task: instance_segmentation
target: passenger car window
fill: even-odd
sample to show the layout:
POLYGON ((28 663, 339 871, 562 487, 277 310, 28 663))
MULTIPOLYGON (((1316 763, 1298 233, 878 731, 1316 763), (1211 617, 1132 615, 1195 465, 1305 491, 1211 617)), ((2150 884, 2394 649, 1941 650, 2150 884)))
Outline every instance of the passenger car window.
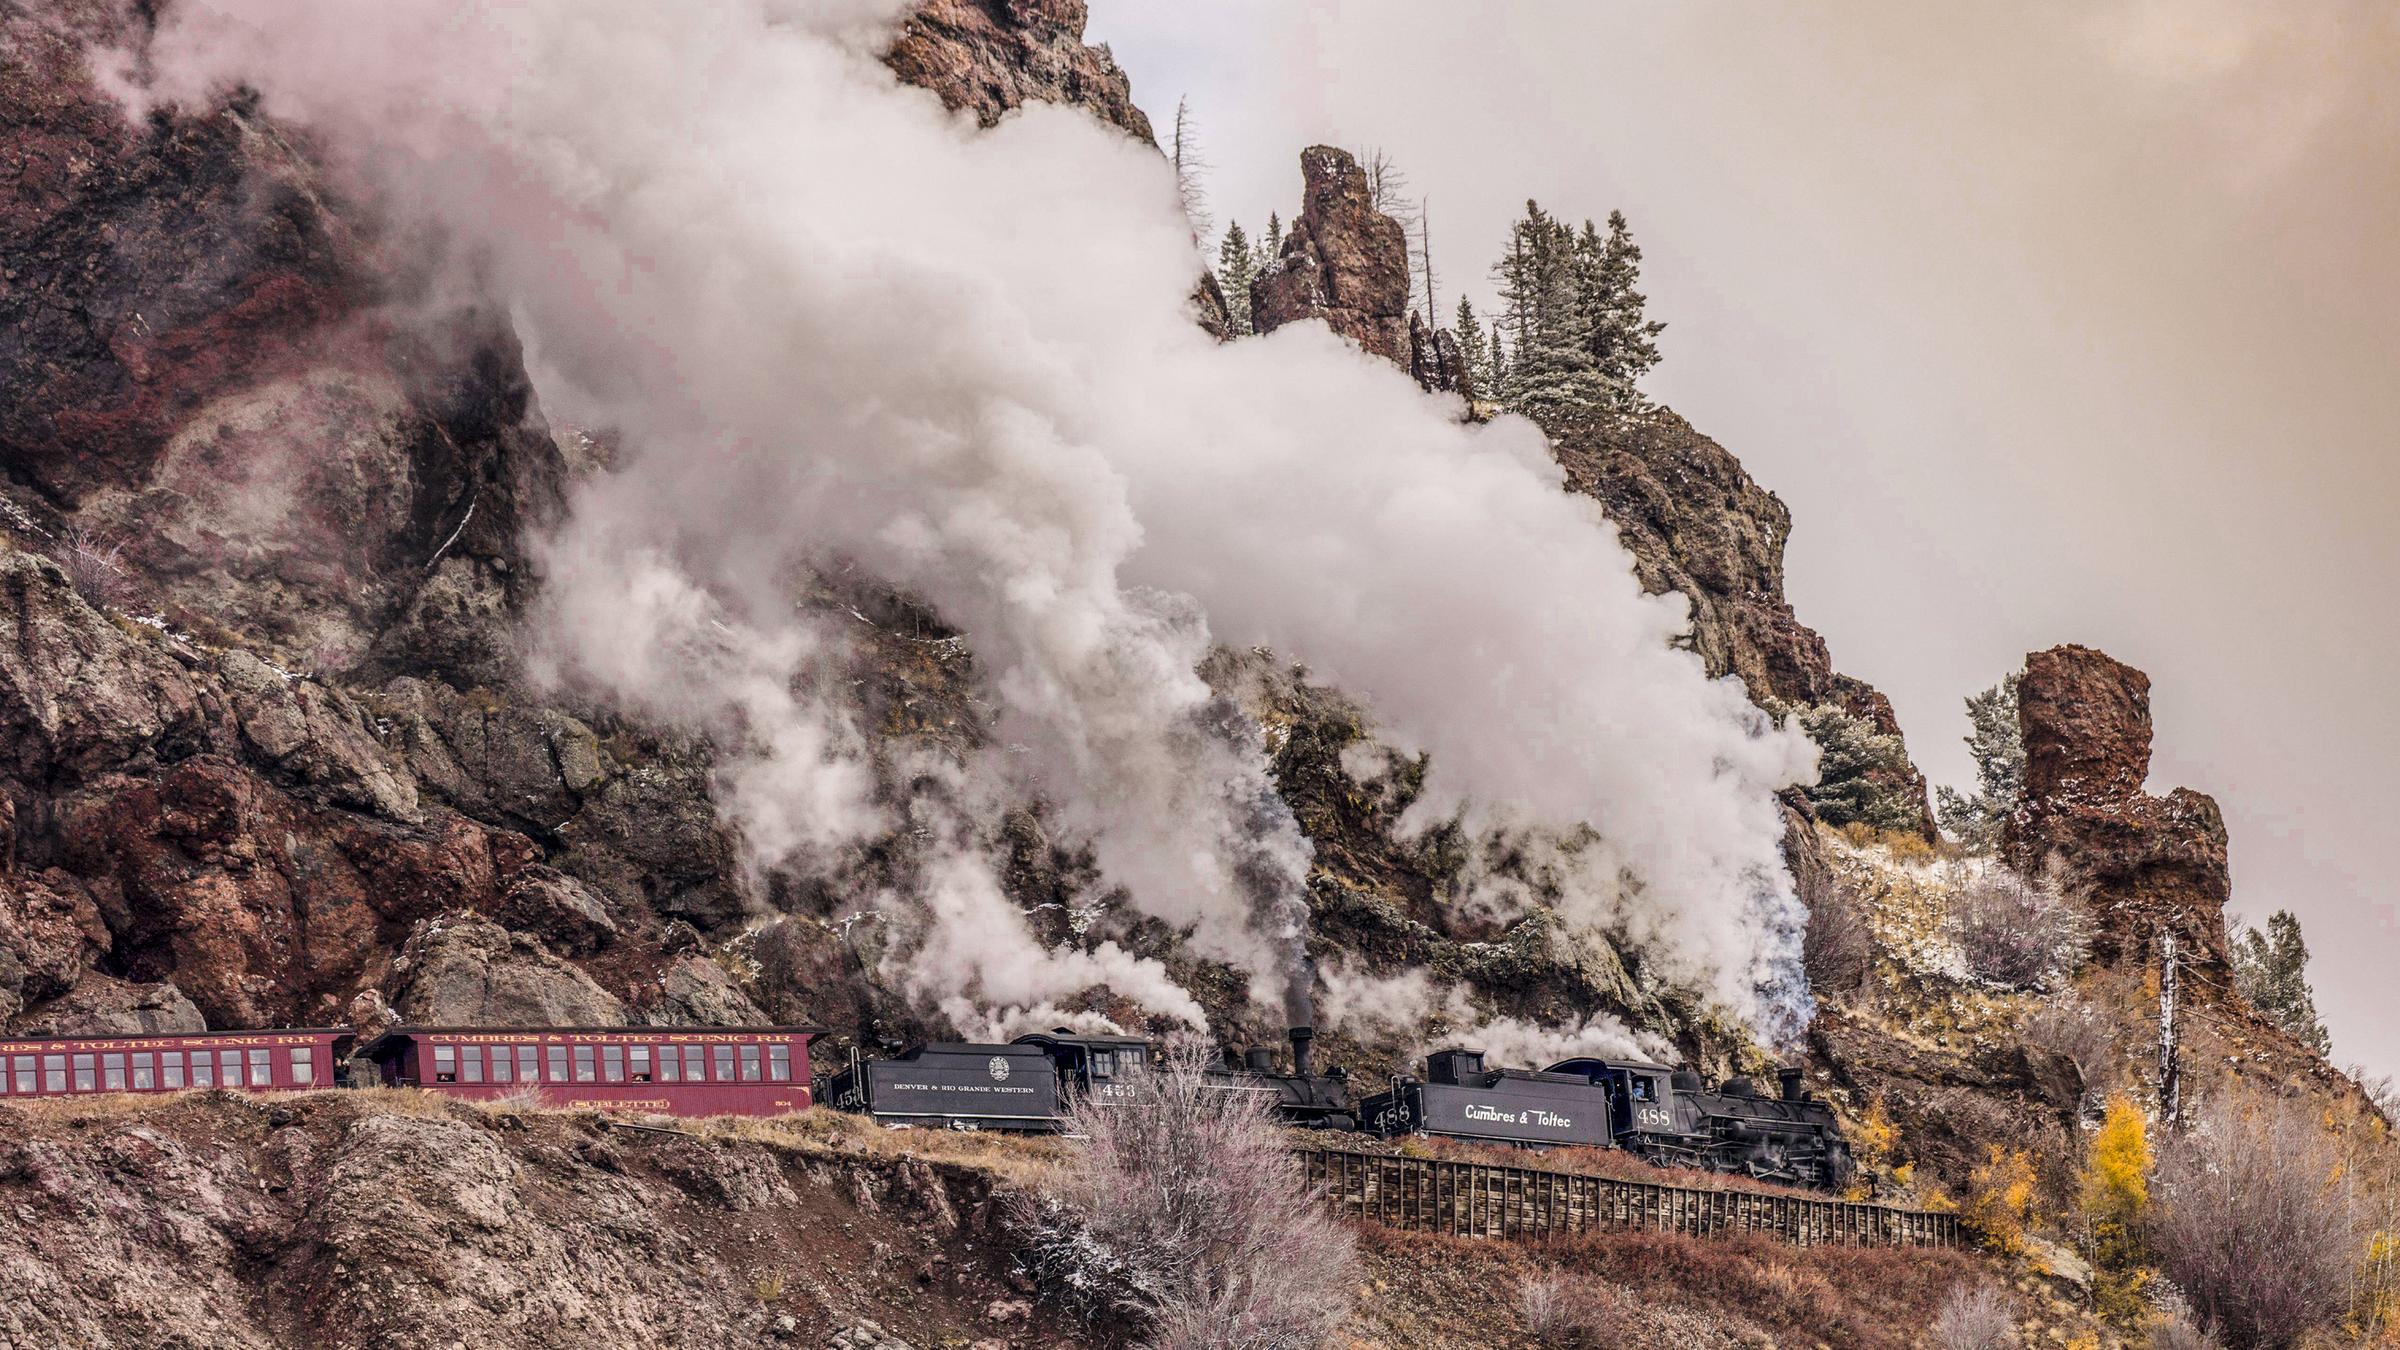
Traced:
POLYGON ((537 1081, 539 1076, 538 1064, 539 1060, 538 1047, 522 1046, 517 1049, 518 1077, 520 1081, 529 1082, 537 1081))
POLYGON ((213 1061, 210 1051, 204 1050, 195 1050, 190 1055, 191 1064, 190 1085, 195 1088, 205 1088, 215 1085, 213 1061))
POLYGON ((448 1083, 457 1081, 457 1048, 449 1045, 434 1046, 434 1060, 435 1082, 440 1083, 448 1083))
POLYGON ((73 1055, 74 1083, 74 1091, 93 1091, 97 1086, 96 1068, 96 1056, 87 1053, 73 1055))
POLYGON ((652 1082, 652 1051, 649 1045, 636 1045, 629 1047, 631 1080, 637 1082, 652 1082))
POLYGON ((313 1047, 294 1048, 290 1056, 290 1074, 292 1083, 297 1086, 308 1086, 313 1084, 313 1047))
POLYGON ((264 1048, 259 1048, 248 1051, 248 1066, 250 1082, 255 1086, 264 1087, 272 1086, 274 1082, 272 1067, 272 1050, 264 1048))
POLYGON ((680 1077, 678 1048, 671 1045, 658 1047, 657 1070, 659 1080, 665 1082, 677 1082, 680 1077))
POLYGON ((151 1090, 157 1085, 154 1064, 155 1054, 148 1052, 139 1052, 131 1056, 131 1085, 134 1090, 151 1090))
POLYGON ((741 1077, 743 1081, 756 1081, 760 1079, 762 1071, 762 1047, 755 1045, 745 1045, 740 1047, 741 1077))
POLYGON ((568 1063, 568 1049, 564 1046, 549 1046, 547 1053, 549 1080, 555 1082, 565 1082, 569 1080, 568 1063))
POLYGON ((625 1078, 625 1053, 623 1045, 611 1044, 602 1047, 603 1077, 607 1082, 623 1082, 625 1078))
POLYGON ((228 1049, 219 1053, 220 1084, 227 1087, 239 1087, 243 1085, 242 1066, 242 1056, 240 1051, 228 1049))
POLYGON ((769 1078, 774 1081, 789 1081, 791 1077, 791 1046, 784 1044, 769 1046, 769 1078))
POLYGON ((512 1076, 512 1056, 509 1047, 493 1047, 490 1054, 490 1079, 496 1083, 510 1081, 512 1076))
POLYGON ((108 1091, 123 1091, 126 1086, 126 1056, 120 1052, 104 1055, 102 1063, 103 1085, 108 1091))
POLYGON ((705 1052, 702 1046, 693 1045, 684 1047, 684 1077, 686 1081, 693 1082, 705 1081, 705 1052))
POLYGON ((596 1047, 589 1045, 574 1046, 575 1078, 577 1082, 591 1082, 596 1080, 596 1047))
POLYGON ((42 1059, 44 1083, 45 1090, 51 1092, 64 1092, 68 1088, 66 1055, 44 1055, 42 1059))
POLYGON ((33 1056, 19 1056, 14 1059, 15 1089, 18 1093, 32 1093, 37 1089, 36 1062, 33 1056))
POLYGON ((484 1080, 485 1059, 483 1046, 460 1046, 460 1072, 461 1082, 478 1083, 484 1080))
POLYGON ((716 1081, 734 1082, 733 1047, 729 1045, 714 1046, 714 1077, 716 1081))
POLYGON ((185 1059, 184 1052, 177 1050, 161 1053, 161 1086, 170 1090, 181 1090, 185 1085, 185 1059))

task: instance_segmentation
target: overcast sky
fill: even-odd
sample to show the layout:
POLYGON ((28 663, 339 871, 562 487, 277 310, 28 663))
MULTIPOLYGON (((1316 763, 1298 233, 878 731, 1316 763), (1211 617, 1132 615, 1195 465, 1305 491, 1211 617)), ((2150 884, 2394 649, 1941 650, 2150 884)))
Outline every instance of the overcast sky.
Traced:
POLYGON ((2152 674, 2158 738, 2152 790, 2188 785, 2216 795, 2232 829, 2237 913, 2254 918, 2286 906, 2302 917, 2337 1059, 2400 1073, 2392 839, 2400 758, 2400 530, 2400 80, 2400 7, 2376 3, 2113 0, 1974 6, 1911 3, 1639 5, 1547 0, 1471 5, 1419 0, 1215 0, 1206 6, 1094 0, 1093 38, 1110 42, 1162 133, 1185 94, 1203 131, 1215 216, 1256 227, 1298 205, 1297 151, 1314 142, 1386 149, 1427 199, 1444 309, 1461 286, 1488 295, 1487 267, 1528 196, 1571 219, 1625 209, 1645 250, 1652 314, 1670 323, 1651 390, 1733 451, 1793 508, 1789 595, 1845 668, 1892 696, 1918 760, 1938 782, 1970 779, 1959 700, 2049 644, 2090 643, 2152 674))

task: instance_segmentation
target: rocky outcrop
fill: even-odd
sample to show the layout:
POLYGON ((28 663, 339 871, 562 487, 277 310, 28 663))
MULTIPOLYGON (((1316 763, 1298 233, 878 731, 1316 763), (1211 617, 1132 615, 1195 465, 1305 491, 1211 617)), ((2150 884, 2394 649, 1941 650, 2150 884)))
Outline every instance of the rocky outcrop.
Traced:
POLYGON ((10 1202, 0 1208, 0 1265, 11 1272, 10 1297, 0 1303, 0 1344, 109 1350, 212 1346, 248 1350, 454 1350, 461 1346, 578 1350, 846 1344, 1006 1347, 1086 1343, 1055 1307, 1026 1322, 989 1311, 1018 1296, 992 1176, 964 1166, 840 1152, 787 1128, 701 1136, 616 1130, 579 1116, 440 1106, 379 1093, 328 1092, 271 1101, 208 1092, 87 1120, 0 1106, 0 1171, 10 1202))
MULTIPOLYGON (((1645 590, 1683 594, 1692 606, 1691 642, 1710 674, 1740 676, 1756 699, 1796 706, 1831 704, 1893 736, 1901 732, 1888 700, 1868 684, 1835 671, 1824 639, 1800 620, 1785 595, 1784 555, 1792 524, 1789 510, 1776 495, 1753 480, 1736 457, 1670 410, 1657 407, 1627 418, 1566 428, 1553 443, 1570 489, 1598 498, 1631 554, 1645 590)), ((1912 767, 1905 778, 1885 784, 1888 791, 1917 804, 1926 835, 1933 828, 1925 781, 1912 767)))
POLYGON ((1407 328, 1410 287, 1407 245, 1401 224, 1373 207, 1364 170, 1348 152, 1322 144, 1303 151, 1304 205, 1287 230, 1279 255, 1252 283, 1252 329, 1263 334, 1293 322, 1316 318, 1371 353, 1408 368, 1411 356, 1407 328))
POLYGON ((1461 352, 1455 335, 1448 329, 1428 329, 1421 316, 1412 310, 1408 320, 1409 371, 1419 384, 1430 392, 1454 392, 1471 407, 1478 396, 1470 369, 1461 352))
POLYGON ((1031 101, 1077 105, 1146 142, 1156 143, 1149 119, 1132 101, 1128 79, 1105 46, 1085 46, 1083 39, 1088 9, 1086 0, 923 0, 911 10, 884 61, 904 82, 932 91, 948 108, 972 113, 983 126, 993 125, 1006 113, 1031 101))
POLYGON ((2205 794, 2180 787, 2162 798, 2146 793, 2153 737, 2148 676, 2089 647, 2066 645, 2029 655, 2019 686, 2019 721, 2026 753, 2023 797, 2005 827, 2004 848, 2011 865, 2031 876, 2053 869, 2064 884, 2087 897, 2100 927, 2094 950, 2102 960, 2117 963, 2147 961, 2159 932, 2176 933, 2186 960, 2221 974, 2226 958, 2223 908, 2230 897, 2227 832, 2217 804, 2205 794))

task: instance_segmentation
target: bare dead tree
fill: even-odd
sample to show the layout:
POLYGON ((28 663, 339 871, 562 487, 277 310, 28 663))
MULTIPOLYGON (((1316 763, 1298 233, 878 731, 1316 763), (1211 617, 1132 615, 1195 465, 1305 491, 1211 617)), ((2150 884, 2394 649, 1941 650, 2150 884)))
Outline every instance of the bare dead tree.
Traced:
POLYGON ((1173 125, 1171 155, 1182 206, 1196 238, 1208 237, 1212 232, 1213 220, 1206 203, 1204 173, 1209 166, 1203 154, 1196 120, 1185 97, 1178 100, 1173 125))

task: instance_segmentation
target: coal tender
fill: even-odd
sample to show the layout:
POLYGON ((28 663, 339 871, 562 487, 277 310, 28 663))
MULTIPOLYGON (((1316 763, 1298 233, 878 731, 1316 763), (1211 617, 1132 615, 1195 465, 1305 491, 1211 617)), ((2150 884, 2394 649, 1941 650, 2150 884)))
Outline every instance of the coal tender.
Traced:
POLYGON ((1596 1091, 1589 1077, 1572 1073, 1486 1068, 1480 1051, 1449 1049, 1428 1056, 1426 1078, 1399 1077, 1389 1090, 1360 1102, 1359 1115, 1367 1128, 1386 1138, 1415 1133, 1519 1145, 1607 1147, 1613 1140, 1606 1092, 1596 1091))
POLYGON ((1052 1033, 1030 1034, 1008 1044, 935 1042, 913 1046, 892 1058, 866 1061, 854 1052, 849 1064, 829 1080, 819 1098, 833 1108, 867 1115, 885 1125, 977 1130, 1052 1132, 1061 1129, 1063 1106, 1071 1093, 1106 1103, 1121 1093, 1123 1078, 1150 1065, 1150 1047, 1137 1038, 1076 1035, 1062 1028, 1052 1033))
POLYGON ((1229 1046, 1223 1053, 1223 1065, 1207 1069, 1204 1081, 1212 1088, 1254 1095, 1263 1110, 1280 1123, 1304 1129, 1352 1131, 1359 1125, 1345 1071, 1337 1066, 1320 1075, 1313 1070, 1313 1028, 1293 1026, 1288 1033, 1292 1049, 1289 1073, 1278 1065, 1272 1050, 1261 1046, 1238 1052, 1229 1046))

